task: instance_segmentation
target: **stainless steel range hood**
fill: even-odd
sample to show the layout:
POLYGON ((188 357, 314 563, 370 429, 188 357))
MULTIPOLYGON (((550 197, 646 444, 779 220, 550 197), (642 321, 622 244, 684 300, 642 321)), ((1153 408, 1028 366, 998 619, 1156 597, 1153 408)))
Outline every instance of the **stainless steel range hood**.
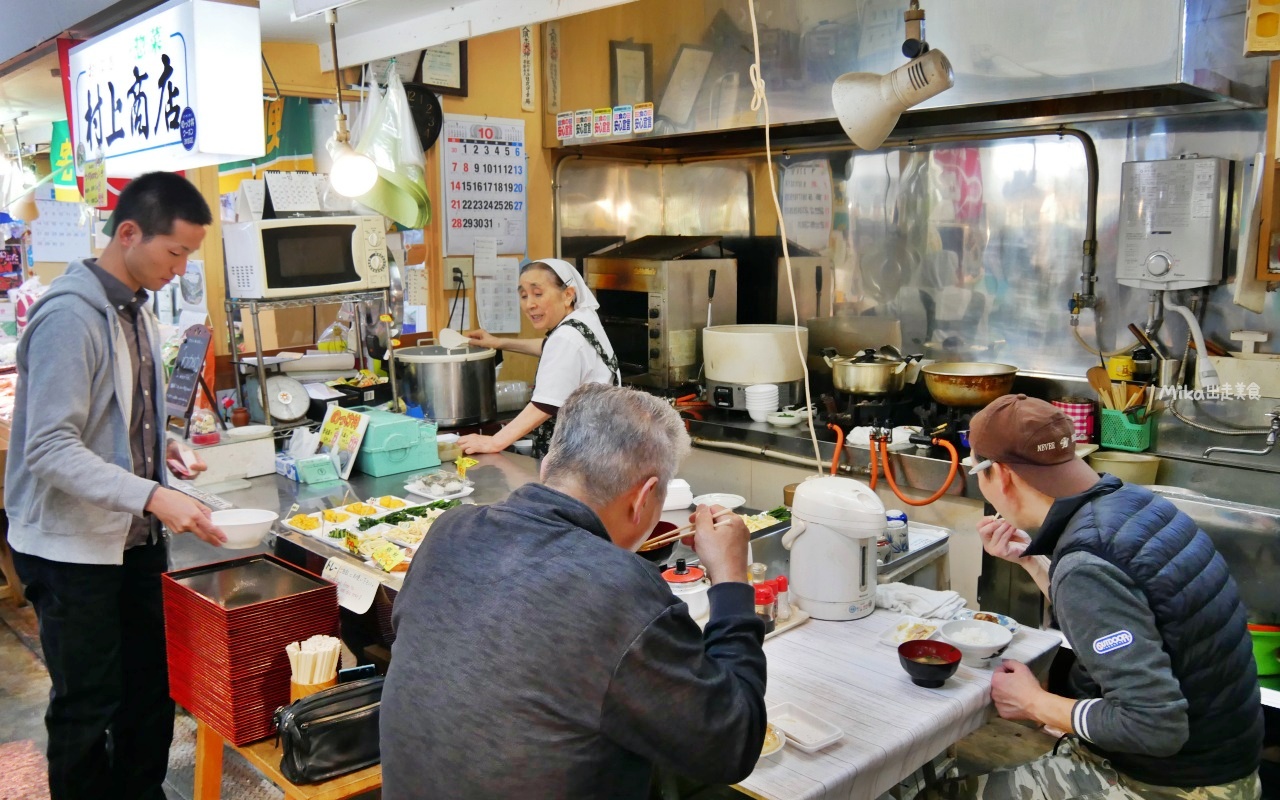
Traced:
MULTIPOLYGON (((1243 57, 1246 0, 1073 0, 1057 3, 1014 0, 927 0, 929 44, 946 53, 955 71, 955 86, 903 115, 891 139, 917 132, 950 132, 1265 106, 1266 59, 1243 57)), ((791 144, 842 137, 830 99, 831 81, 846 71, 885 73, 905 63, 899 49, 905 33, 902 15, 907 0, 859 0, 842 5, 842 17, 828 18, 832 4, 817 0, 795 0, 794 31, 768 28, 768 15, 762 23, 762 63, 777 138, 791 144)), ((749 27, 744 44, 734 39, 744 31, 743 21, 721 15, 713 19, 702 39, 715 53, 688 122, 659 125, 654 135, 629 139, 567 140, 565 145, 621 149, 647 148, 687 153, 705 149, 725 150, 757 141, 762 117, 742 112, 750 88, 739 91, 737 102, 726 102, 726 85, 749 87, 743 58, 730 58, 734 48, 751 50, 749 27)), ((662 114, 661 91, 655 104, 662 114)))

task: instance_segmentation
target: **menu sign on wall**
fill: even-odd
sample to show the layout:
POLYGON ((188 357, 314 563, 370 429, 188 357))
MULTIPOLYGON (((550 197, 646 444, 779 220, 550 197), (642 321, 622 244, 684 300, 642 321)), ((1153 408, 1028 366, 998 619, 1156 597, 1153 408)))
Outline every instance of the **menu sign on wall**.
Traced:
POLYGON ((109 176, 132 176, 152 169, 179 170, 259 157, 264 153, 258 9, 208 0, 188 0, 169 3, 70 50, 68 83, 77 174, 83 174, 86 163, 103 157, 109 176))
POLYGON ((527 223, 526 200, 527 161, 525 153, 524 125, 523 120, 446 115, 442 135, 445 146, 440 148, 444 189, 445 255, 470 256, 474 254, 476 236, 497 239, 497 253, 524 254, 527 248, 527 223))

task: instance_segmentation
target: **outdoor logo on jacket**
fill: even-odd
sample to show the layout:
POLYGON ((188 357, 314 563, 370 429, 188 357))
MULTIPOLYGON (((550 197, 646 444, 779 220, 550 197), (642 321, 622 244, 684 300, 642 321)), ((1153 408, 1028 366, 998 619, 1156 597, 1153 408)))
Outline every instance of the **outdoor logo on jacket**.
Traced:
POLYGON ((1128 646, 1133 643, 1134 639, 1133 635, 1127 630, 1122 630, 1111 634, 1105 635, 1095 640, 1092 647, 1096 653, 1102 655, 1128 646))

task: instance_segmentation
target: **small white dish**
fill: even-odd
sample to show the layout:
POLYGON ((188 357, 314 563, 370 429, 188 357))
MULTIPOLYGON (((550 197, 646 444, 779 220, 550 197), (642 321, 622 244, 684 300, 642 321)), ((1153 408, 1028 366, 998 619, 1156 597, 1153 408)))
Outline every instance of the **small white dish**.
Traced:
POLYGON ((724 493, 707 493, 693 498, 692 505, 719 505, 727 509, 733 510, 745 504, 746 502, 745 498, 736 494, 724 493))
POLYGON ((772 755, 782 750, 788 740, 784 731, 770 723, 767 728, 765 742, 760 755, 761 758, 772 755))
POLYGON ((815 752, 839 741, 844 735, 844 731, 837 726, 791 703, 787 702, 766 708, 769 723, 786 735, 786 742, 806 752, 815 752))
POLYGON ((881 644, 894 648, 907 641, 932 639, 937 637, 938 632, 943 620, 933 620, 907 615, 903 615, 894 625, 881 634, 878 640, 881 644))
POLYGON ((456 499, 468 496, 474 492, 474 486, 466 486, 462 491, 450 494, 439 496, 429 494, 420 485, 415 489, 416 484, 407 484, 403 487, 406 491, 416 496, 425 498, 431 501, 446 500, 456 499))
POLYGON ((980 621, 993 622, 1007 629, 1011 634, 1017 632, 1019 625, 1017 621, 1005 615, 992 612, 977 611, 965 608, 957 612, 953 619, 976 619, 980 621))
POLYGON ((799 424, 805 419, 796 414, 789 412, 778 412, 780 413, 769 414, 766 418, 768 424, 778 427, 791 427, 799 424))

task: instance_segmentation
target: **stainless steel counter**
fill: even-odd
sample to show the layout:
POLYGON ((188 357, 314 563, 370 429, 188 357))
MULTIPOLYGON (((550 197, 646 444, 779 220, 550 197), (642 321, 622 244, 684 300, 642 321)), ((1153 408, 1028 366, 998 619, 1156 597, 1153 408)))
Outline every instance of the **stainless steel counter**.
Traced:
MULTIPOLYGON (((707 410, 699 412, 704 419, 689 421, 689 430, 695 446, 740 455, 812 467, 816 465, 808 427, 804 423, 787 429, 753 421, 742 412, 707 410)), ((915 450, 890 453, 890 459, 897 485, 932 492, 945 481, 949 467, 949 461, 917 455, 915 450)), ((867 480, 870 475, 870 449, 846 444, 841 460, 840 474, 867 480)), ((948 495, 982 501, 975 479, 970 481, 962 468, 948 490, 948 495)), ((835 433, 814 421, 823 464, 828 468, 835 453, 836 439, 835 433)))

